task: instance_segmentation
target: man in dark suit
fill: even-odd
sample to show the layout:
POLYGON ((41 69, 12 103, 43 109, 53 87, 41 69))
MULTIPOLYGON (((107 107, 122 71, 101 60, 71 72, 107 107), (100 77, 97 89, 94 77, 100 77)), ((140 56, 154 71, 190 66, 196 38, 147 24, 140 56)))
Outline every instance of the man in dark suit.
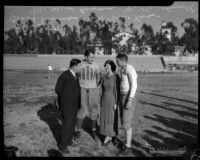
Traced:
POLYGON ((60 141, 58 145, 59 150, 63 153, 67 154, 71 152, 69 150, 67 147, 70 145, 74 146, 72 141, 74 133, 76 121, 77 113, 78 110, 80 105, 80 87, 78 78, 76 74, 77 73, 79 72, 79 68, 78 65, 81 61, 78 59, 72 59, 70 62, 70 69, 63 72, 59 77, 56 84, 55 89, 56 94, 57 92, 58 97, 58 101, 60 109, 62 116, 62 128, 60 141))

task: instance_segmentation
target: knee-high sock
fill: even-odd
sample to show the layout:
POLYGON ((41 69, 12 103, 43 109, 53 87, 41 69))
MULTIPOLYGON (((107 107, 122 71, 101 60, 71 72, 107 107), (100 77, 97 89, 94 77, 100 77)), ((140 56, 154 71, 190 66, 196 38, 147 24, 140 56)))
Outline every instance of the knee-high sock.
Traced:
POLYGON ((112 140, 112 137, 106 136, 104 140, 104 143, 106 143, 110 140, 112 140))
POLYGON ((96 126, 97 122, 96 120, 92 120, 92 129, 93 131, 96 130, 96 126))
POLYGON ((78 130, 82 129, 83 119, 77 119, 77 130, 78 130))
POLYGON ((132 131, 132 128, 130 128, 130 129, 126 131, 126 145, 127 147, 131 147, 132 131))

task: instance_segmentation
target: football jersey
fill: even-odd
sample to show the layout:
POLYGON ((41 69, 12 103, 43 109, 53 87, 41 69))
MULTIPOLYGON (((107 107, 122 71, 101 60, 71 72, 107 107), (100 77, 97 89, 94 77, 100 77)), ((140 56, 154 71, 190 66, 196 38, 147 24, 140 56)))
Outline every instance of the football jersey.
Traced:
POLYGON ((98 84, 100 77, 100 67, 94 62, 91 64, 87 63, 89 62, 83 61, 79 64, 80 73, 79 74, 79 82, 81 87, 86 88, 95 88, 99 85, 98 84))

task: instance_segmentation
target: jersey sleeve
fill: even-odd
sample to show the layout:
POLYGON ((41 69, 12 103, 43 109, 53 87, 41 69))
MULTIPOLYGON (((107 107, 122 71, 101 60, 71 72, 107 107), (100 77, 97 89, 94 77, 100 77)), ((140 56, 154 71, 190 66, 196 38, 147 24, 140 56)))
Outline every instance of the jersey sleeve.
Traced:
POLYGON ((134 97, 137 89, 137 74, 135 70, 132 66, 131 66, 127 68, 127 74, 129 79, 130 85, 130 92, 129 97, 132 98, 134 97))

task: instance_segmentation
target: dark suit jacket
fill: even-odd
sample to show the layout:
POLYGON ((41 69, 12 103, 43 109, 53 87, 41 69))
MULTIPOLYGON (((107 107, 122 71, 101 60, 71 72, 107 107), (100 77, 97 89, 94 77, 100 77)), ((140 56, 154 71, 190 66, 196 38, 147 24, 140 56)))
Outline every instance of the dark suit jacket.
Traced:
POLYGON ((55 87, 55 91, 58 95, 58 102, 61 110, 77 110, 80 106, 80 87, 78 78, 77 76, 77 80, 74 76, 70 71, 71 70, 66 70, 68 71, 65 71, 60 75, 58 79, 55 87))

